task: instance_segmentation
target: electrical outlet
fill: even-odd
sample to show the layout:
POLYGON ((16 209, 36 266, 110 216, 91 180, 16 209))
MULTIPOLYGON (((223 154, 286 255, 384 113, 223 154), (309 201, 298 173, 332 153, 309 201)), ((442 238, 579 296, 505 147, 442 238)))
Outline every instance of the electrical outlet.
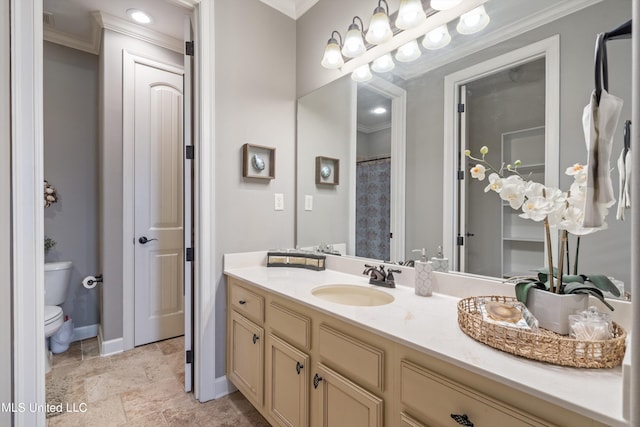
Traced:
POLYGON ((284 195, 281 193, 275 193, 274 202, 274 208, 276 211, 280 211, 284 210, 284 195))
POLYGON ((305 195, 305 199, 304 210, 307 211, 312 211, 313 209, 313 196, 311 195, 305 195))

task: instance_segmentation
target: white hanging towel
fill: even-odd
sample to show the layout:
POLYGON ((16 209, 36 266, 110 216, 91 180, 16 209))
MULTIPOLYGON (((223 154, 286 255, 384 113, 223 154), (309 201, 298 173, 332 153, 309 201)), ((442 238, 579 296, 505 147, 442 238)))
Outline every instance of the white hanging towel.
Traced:
POLYGON ((619 188, 618 205, 616 217, 617 220, 624 220, 625 210, 631 207, 629 189, 631 181, 631 152, 627 149, 623 149, 618 159, 619 179, 619 188))
POLYGON ((606 43, 606 33, 599 33, 596 38, 595 57, 595 89, 591 95, 590 102, 583 111, 583 125, 588 156, 587 165, 587 177, 583 223, 583 227, 594 228, 603 226, 609 207, 615 203, 610 171, 610 161, 613 137, 622 109, 623 101, 607 92, 608 82, 606 43))
POLYGON ((594 90, 591 95, 591 101, 585 108, 583 114, 583 126, 588 153, 587 170, 587 179, 583 227, 599 227, 603 226, 606 209, 615 204, 615 198, 611 180, 610 161, 613 138, 620 116, 623 104, 622 100, 602 89, 599 104, 594 90))

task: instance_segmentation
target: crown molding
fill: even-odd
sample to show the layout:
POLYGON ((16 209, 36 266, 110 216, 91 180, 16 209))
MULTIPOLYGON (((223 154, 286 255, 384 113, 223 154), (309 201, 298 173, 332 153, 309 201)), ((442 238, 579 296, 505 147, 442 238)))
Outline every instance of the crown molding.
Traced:
POLYGON ((260 1, 273 8, 288 16, 293 19, 296 20, 301 16, 309 9, 316 4, 319 0, 260 0, 260 1))
POLYGON ((383 122, 385 123, 381 123, 370 126, 368 126, 360 124, 357 125, 357 130, 364 133, 368 134, 372 133, 391 128, 391 122, 383 122))
POLYGON ((43 28, 43 40, 61 45, 93 54, 98 55, 100 51, 101 37, 102 33, 101 28, 97 20, 95 15, 92 15, 91 26, 91 33, 90 40, 83 40, 74 35, 51 28, 45 25, 43 28))
POLYGON ((180 53, 184 53, 184 41, 135 24, 121 18, 102 12, 93 12, 102 28, 116 32, 134 38, 180 53))

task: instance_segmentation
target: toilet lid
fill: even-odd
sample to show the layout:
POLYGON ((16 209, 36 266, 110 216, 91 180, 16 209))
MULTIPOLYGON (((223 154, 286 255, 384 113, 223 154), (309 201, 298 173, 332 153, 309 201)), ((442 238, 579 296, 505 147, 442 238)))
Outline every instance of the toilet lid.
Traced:
POLYGON ((56 321, 63 316, 63 311, 61 307, 57 306, 45 306, 44 315, 45 321, 45 325, 47 325, 56 321))

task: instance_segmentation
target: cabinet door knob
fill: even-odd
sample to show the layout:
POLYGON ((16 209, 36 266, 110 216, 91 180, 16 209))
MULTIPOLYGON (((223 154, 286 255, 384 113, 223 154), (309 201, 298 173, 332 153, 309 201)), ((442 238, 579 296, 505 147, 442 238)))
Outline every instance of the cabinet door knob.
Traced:
POLYGON ((316 373, 313 379, 313 384, 315 389, 317 389, 319 382, 323 380, 322 377, 321 377, 316 373))
POLYGON ((460 425, 468 427, 473 427, 474 425, 469 419, 467 415, 465 414, 450 414, 451 418, 457 422, 460 425))
POLYGON ((260 337, 256 334, 254 332, 253 337, 253 344, 256 344, 257 340, 259 340, 260 337))
POLYGON ((298 375, 299 375, 301 371, 304 366, 305 365, 303 365, 299 362, 297 362, 296 365, 296 371, 298 375))
POLYGON ((244 300, 240 300, 237 302, 241 305, 247 304, 246 303, 246 301, 244 300))

